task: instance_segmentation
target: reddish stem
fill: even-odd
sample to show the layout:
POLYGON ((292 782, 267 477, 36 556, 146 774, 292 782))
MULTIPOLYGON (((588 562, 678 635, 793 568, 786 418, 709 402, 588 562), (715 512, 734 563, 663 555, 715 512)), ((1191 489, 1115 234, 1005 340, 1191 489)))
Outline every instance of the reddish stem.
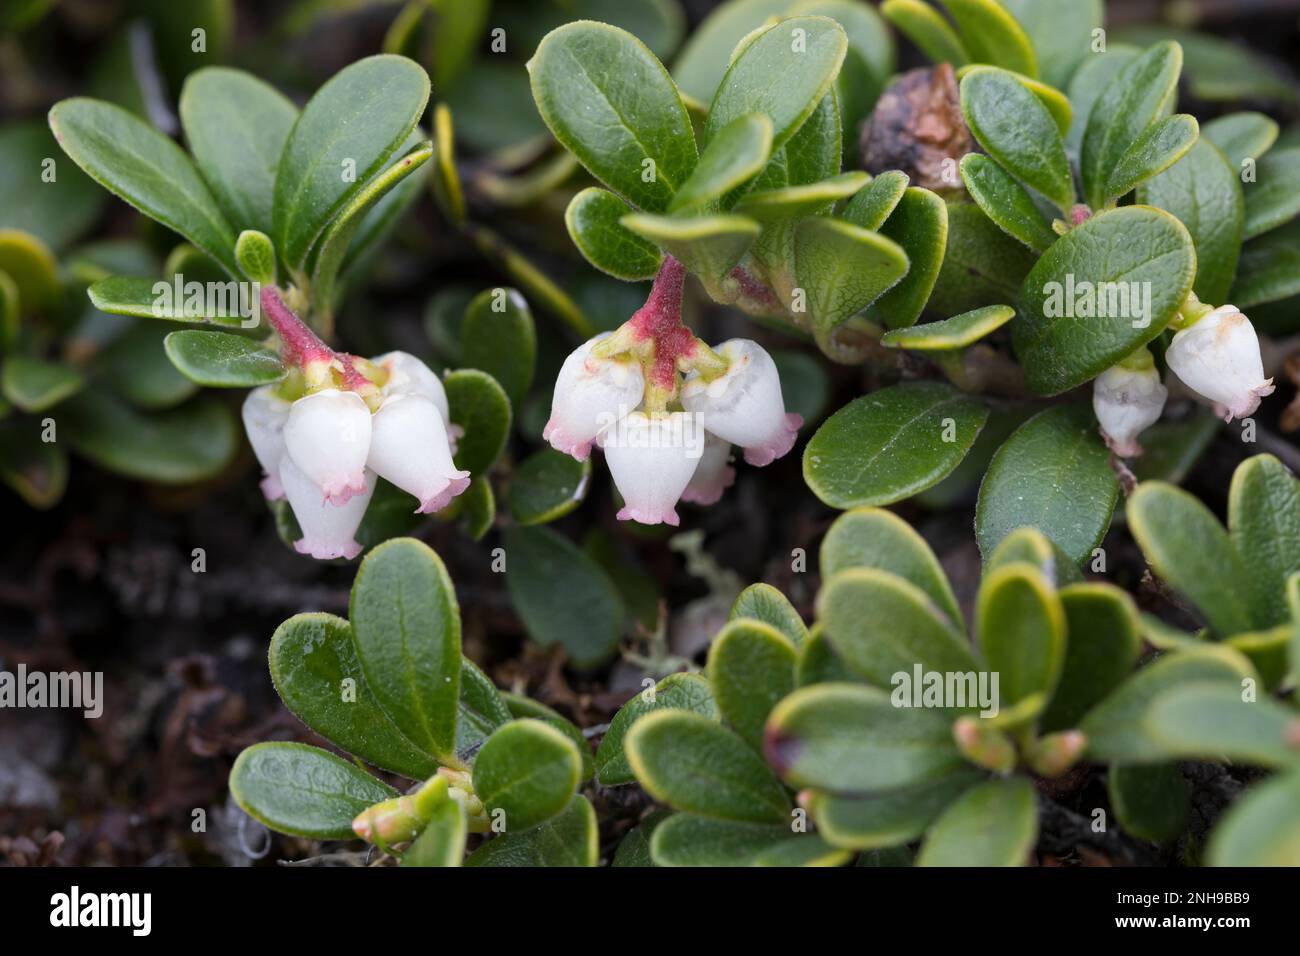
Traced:
POLYGON ((678 358, 691 356, 696 350, 696 337, 682 324, 681 305, 685 274, 684 266, 672 256, 666 256, 645 305, 630 318, 629 326, 638 341, 652 340, 654 344, 654 360, 650 373, 651 380, 657 387, 670 390, 674 387, 678 358))
POLYGON ((264 285, 261 290, 261 308, 269 323, 280 338, 282 357, 287 364, 301 366, 314 361, 332 361, 335 354, 284 302, 277 288, 264 285))

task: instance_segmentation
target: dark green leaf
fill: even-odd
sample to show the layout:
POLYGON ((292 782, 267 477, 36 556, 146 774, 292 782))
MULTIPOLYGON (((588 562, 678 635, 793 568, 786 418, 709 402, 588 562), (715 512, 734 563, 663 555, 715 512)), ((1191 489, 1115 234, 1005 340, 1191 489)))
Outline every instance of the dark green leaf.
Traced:
POLYGON ((969 153, 959 162, 962 179, 970 195, 991 220, 1007 233, 1037 252, 1045 251, 1057 238, 1024 188, 996 162, 981 153, 969 153))
POLYGON ((1123 196, 1139 185, 1168 169, 1184 157, 1196 142, 1199 134, 1198 122, 1188 114, 1177 114, 1154 123, 1144 131, 1122 156, 1107 177, 1105 191, 1108 196, 1123 196))
POLYGON ((1277 139, 1279 131, 1278 123, 1263 113, 1244 111, 1219 117, 1201 126, 1201 136, 1219 149, 1225 156, 1235 176, 1246 160, 1256 161, 1270 149, 1277 139))
POLYGON ((1232 544, 1249 572, 1244 580, 1250 599, 1255 627, 1266 627, 1285 623, 1292 617, 1286 595, 1286 580, 1300 569, 1300 481, 1273 455, 1258 455, 1244 461, 1234 472, 1229 495, 1228 525, 1232 544))
POLYGON ((523 696, 506 692, 499 695, 508 709, 509 714, 517 718, 531 718, 539 720, 551 726, 570 739, 578 750, 581 761, 581 781, 587 781, 595 774, 595 767, 592 747, 581 729, 551 708, 523 696))
POLYGON ((728 620, 733 621, 748 619, 762 622, 774 628, 788 639, 795 648, 801 645, 808 633, 806 625, 785 595, 770 585, 759 583, 748 587, 738 596, 729 613, 728 620))
MULTIPOLYGON (((1295 311, 1286 300, 1300 294, 1300 221, 1294 221, 1247 244, 1242 250, 1237 272, 1237 279, 1230 292, 1232 302, 1243 308, 1269 303, 1278 303, 1277 307, 1290 321, 1295 311)), ((1256 325, 1261 324, 1256 316, 1256 325)))
POLYGON ((707 671, 722 717, 744 740, 757 750, 762 750, 764 725, 773 707, 795 687, 796 651, 794 643, 770 625, 751 620, 737 620, 729 623, 716 637, 710 648, 707 671))
POLYGON ((949 230, 943 265, 927 308, 938 314, 955 315, 993 304, 1016 302, 1024 279, 1035 262, 1032 252, 1004 232, 974 203, 949 203, 949 230))
POLYGON ((656 828, 650 840, 650 849, 655 864, 661 866, 837 866, 849 861, 850 853, 831 846, 815 834, 795 834, 785 825, 722 820, 680 812, 670 817, 656 828))
POLYGON ((0 424, 0 481, 14 490, 33 508, 46 509, 57 503, 66 488, 68 476, 68 455, 56 442, 43 442, 41 433, 44 429, 39 420, 21 418, 16 421, 0 424))
POLYGON ((981 308, 947 319, 890 331, 882 337, 882 344, 890 347, 903 348, 926 352, 948 352, 968 347, 1007 323, 1016 314, 1010 306, 995 305, 981 308))
POLYGON ((766 165, 772 148, 773 122, 763 113, 754 112, 738 116, 728 125, 720 129, 700 155, 698 164, 674 197, 668 208, 669 213, 698 211, 711 207, 722 196, 751 179, 766 165))
POLYGON ((750 219, 735 215, 714 215, 689 218, 673 218, 641 214, 624 216, 620 224, 635 234, 651 241, 664 252, 680 260, 709 287, 717 285, 735 266, 760 233, 759 224, 750 219))
POLYGON ((1300 147, 1272 150, 1257 163, 1254 181, 1243 184, 1245 199, 1245 238, 1252 238, 1276 228, 1295 218, 1300 211, 1300 147))
POLYGON ((588 799, 577 794, 561 814, 534 828, 503 834, 482 845, 466 859, 465 866, 556 867, 593 867, 597 865, 599 854, 599 837, 595 812, 588 799))
POLYGON ((1082 582, 1061 588, 1059 597, 1066 616, 1067 634, 1064 665, 1059 683, 1042 718, 1043 729, 1048 732, 1073 728, 1084 714, 1116 688, 1131 671, 1143 648, 1136 607, 1126 593, 1113 585, 1097 582, 1082 582))
POLYGON ((635 695, 616 713, 596 752, 597 780, 602 786, 614 786, 633 782, 635 777, 624 750, 625 737, 633 723, 647 713, 660 709, 676 709, 690 711, 714 720, 718 719, 718 710, 709 682, 699 674, 682 673, 670 675, 654 687, 652 695, 648 689, 635 695))
POLYGON ((32 234, 57 252, 86 231, 100 215, 106 198, 95 183, 74 164, 56 166, 56 178, 51 182, 43 181, 44 162, 58 158, 58 149, 48 127, 38 120, 6 124, 0 131, 0 166, 8 172, 0 182, 0 228, 19 230, 32 234))
POLYGON ((458 468, 469 471, 477 476, 486 473, 501 454, 509 435, 512 416, 512 409, 506 393, 491 375, 475 369, 460 369, 446 375, 443 382, 448 398, 452 423, 460 426, 465 431, 459 440, 455 461, 458 468))
POLYGON ((990 63, 1034 78, 1038 76, 1037 58, 1029 38, 1014 17, 996 0, 939 0, 947 9, 955 22, 965 47, 970 53, 972 60, 979 63, 990 63))
POLYGON ((977 599, 976 630, 981 650, 990 670, 1000 674, 1000 706, 1015 705, 1036 694, 1050 699, 1060 677, 1065 662, 1067 637, 1065 612, 1052 584, 1032 565, 1012 562, 984 576, 977 599))
POLYGON ((893 240, 907 255, 909 266, 907 274, 870 305, 865 314, 867 319, 890 329, 907 327, 915 323, 930 296, 941 267, 947 242, 948 225, 946 203, 934 193, 924 189, 912 187, 906 190, 901 200, 881 229, 881 235, 893 240))
POLYGON ((598 187, 588 187, 575 195, 566 210, 565 221, 570 237, 591 264, 614 277, 628 281, 636 281, 653 277, 657 272, 662 261, 662 254, 656 245, 622 225, 622 218, 632 213, 632 207, 617 195, 598 187))
POLYGON ((512 517, 522 525, 543 524, 557 519, 569 513, 581 503, 587 492, 591 475, 591 460, 579 462, 568 455, 560 453, 550 448, 543 448, 522 462, 512 476, 508 497, 508 501, 512 517))
POLYGON ((1063 90, 1080 63, 1092 52, 1093 32, 1103 25, 1103 0, 998 0, 1014 18, 1031 40, 1043 81, 1063 90))
POLYGON ((887 220, 907 192, 909 177, 897 169, 880 174, 859 189, 845 205, 840 214, 841 218, 863 229, 878 230, 887 220))
POLYGON ((223 332, 198 330, 184 330, 169 333, 163 342, 167 356, 181 373, 197 384, 212 387, 248 388, 280 381, 288 371, 277 353, 249 339, 223 332))
POLYGON ((0 372, 0 392, 19 409, 31 413, 39 413, 56 405, 80 391, 85 385, 84 375, 73 366, 61 362, 16 355, 6 359, 0 372))
POLYGON ((402 867, 441 867, 460 866, 464 855, 467 832, 467 823, 464 810, 459 801, 453 798, 447 798, 438 803, 433 810, 432 816, 419 836, 402 855, 401 862, 402 867))
POLYGON ((1207 861, 1214 866, 1249 867, 1300 866, 1300 769, 1293 769, 1287 773, 1255 785, 1228 812, 1212 834, 1207 849, 1207 861))
POLYGON ((581 762, 579 752, 572 740, 558 730, 538 720, 524 719, 509 723, 494 732, 483 745, 475 760, 473 774, 474 792, 482 800, 490 815, 503 812, 505 832, 528 829, 561 813, 569 803, 580 781, 581 762))
POLYGON ((533 380, 537 346, 534 320, 527 303, 517 290, 506 288, 496 288, 483 291, 469 303, 460 330, 460 360, 462 365, 489 373, 505 391, 513 407, 520 406, 533 380))
POLYGON ((1108 775, 1108 790, 1111 804, 1122 827, 1128 832, 1142 839, 1161 843, 1173 840, 1183 832, 1190 812, 1190 790, 1177 765, 1173 763, 1117 766, 1111 768, 1108 775))
POLYGON ((906 789, 856 796, 837 795, 817 790, 809 791, 807 808, 817 825, 818 833, 832 845, 859 850, 870 850, 902 845, 918 838, 942 811, 964 792, 981 780, 981 774, 971 769, 960 769, 934 781, 906 789))
POLYGON ((916 861, 917 866, 1011 867, 1025 864, 1034 845, 1038 827, 1034 787, 1026 777, 1016 777, 985 783, 968 791, 945 811, 929 830, 916 861))
POLYGON ((1171 759, 1227 759, 1237 763, 1281 769, 1300 760, 1300 746, 1296 742, 1300 729, 1300 715, 1267 697, 1245 700, 1242 688, 1223 681, 1213 683, 1188 681, 1164 690, 1155 697, 1143 716, 1143 732, 1159 744, 1171 759))
POLYGON ((955 67, 962 66, 972 58, 955 31, 935 9, 921 0, 886 0, 881 6, 881 14, 905 35, 934 63, 948 63, 955 67))
POLYGON ((762 25, 772 16, 785 14, 791 8, 791 0, 733 0, 715 7, 688 39, 674 67, 673 75, 684 96, 688 97, 703 110, 712 99, 729 65, 734 49, 743 38, 762 25))

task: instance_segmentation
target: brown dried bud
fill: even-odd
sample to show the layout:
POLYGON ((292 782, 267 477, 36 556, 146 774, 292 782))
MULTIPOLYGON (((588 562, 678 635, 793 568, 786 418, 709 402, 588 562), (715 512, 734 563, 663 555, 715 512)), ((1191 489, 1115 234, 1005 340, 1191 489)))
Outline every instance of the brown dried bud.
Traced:
POLYGON ((963 188, 956 164, 963 156, 976 149, 974 140, 961 114, 958 87, 952 65, 945 63, 932 68, 919 68, 901 74, 883 92, 870 119, 864 124, 860 143, 862 167, 874 175, 894 168, 907 173, 913 184, 941 193, 955 193, 963 188))

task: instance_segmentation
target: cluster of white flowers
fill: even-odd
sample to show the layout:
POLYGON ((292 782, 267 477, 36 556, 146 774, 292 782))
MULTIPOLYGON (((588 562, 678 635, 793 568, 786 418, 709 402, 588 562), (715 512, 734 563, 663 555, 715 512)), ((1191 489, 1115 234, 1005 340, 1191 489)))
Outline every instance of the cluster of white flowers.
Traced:
MULTIPOLYGON (((603 449, 612 477, 625 503, 617 518, 648 524, 679 524, 675 507, 679 500, 705 505, 715 503, 735 479, 729 463, 732 445, 740 446, 748 463, 762 467, 792 450, 802 417, 786 412, 777 368, 770 355, 754 341, 733 338, 714 349, 711 357, 726 364, 709 375, 697 368, 688 371, 679 393, 680 410, 646 408, 647 374, 677 375, 674 366, 651 363, 649 373, 631 352, 605 357, 592 349, 611 335, 607 332, 586 342, 567 357, 555 384, 551 415, 543 434, 553 447, 583 461, 595 444, 603 449)), ((660 393, 678 394, 674 383, 658 383, 660 393)))
POLYGON ((377 475, 419 499, 418 513, 435 513, 469 486, 469 473, 456 468, 453 462, 454 444, 446 393, 437 376, 421 360, 405 352, 391 352, 371 360, 384 381, 370 404, 356 391, 326 387, 289 402, 279 396, 273 384, 250 391, 243 407, 243 421, 254 451, 266 475, 261 487, 268 500, 286 498, 304 534, 294 548, 317 559, 354 557, 362 550, 354 537, 371 499, 377 475))
MULTIPOLYGON (((1209 309, 1177 331, 1164 355, 1168 367, 1185 385, 1213 404, 1217 413, 1228 422, 1254 414, 1262 398, 1275 391, 1271 378, 1265 379, 1258 338, 1250 320, 1232 304, 1209 309)), ((1099 375, 1094 383, 1093 406, 1107 443, 1117 455, 1130 456, 1142 453, 1136 437, 1160 418, 1168 393, 1149 353, 1143 348, 1136 355, 1099 375)))

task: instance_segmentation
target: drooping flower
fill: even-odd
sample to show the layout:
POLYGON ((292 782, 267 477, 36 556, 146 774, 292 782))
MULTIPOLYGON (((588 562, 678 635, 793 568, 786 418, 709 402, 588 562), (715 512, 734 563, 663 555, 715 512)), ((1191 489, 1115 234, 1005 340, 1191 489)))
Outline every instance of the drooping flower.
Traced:
POLYGON ((684 408, 698 416, 707 431, 744 449, 745 460, 752 465, 763 466, 788 453, 794 445, 803 417, 785 411, 778 369, 770 355, 754 341, 733 338, 717 347, 715 352, 728 363, 727 371, 709 380, 698 372, 692 373, 682 387, 681 401, 684 408))
POLYGON ((613 479, 626 504, 616 515, 621 520, 634 520, 644 524, 665 523, 676 527, 680 522, 675 507, 689 484, 700 462, 704 444, 703 436, 692 416, 682 412, 648 414, 638 411, 628 415, 605 433, 601 444, 613 479))
POLYGON ((1257 410, 1261 399, 1275 391, 1271 378, 1265 379, 1258 338, 1248 318, 1233 305, 1223 305, 1209 312, 1175 334, 1165 354, 1168 365, 1187 386, 1215 404, 1226 421, 1251 415, 1257 410))
POLYGON ((697 467, 681 497, 683 501, 704 506, 712 505, 719 501, 725 489, 731 487, 735 480, 735 469, 730 466, 731 444, 711 433, 706 433, 703 452, 697 467))
POLYGON ((287 454, 304 476, 318 487, 324 499, 335 505, 341 505, 370 489, 364 475, 371 439, 371 411, 363 399, 354 392, 328 388, 302 397, 293 403, 283 432, 287 454))
POLYGON ((380 391, 386 396, 413 393, 422 394, 433 402, 442 416, 444 425, 450 426, 450 409, 445 389, 439 378, 425 363, 415 356, 402 351, 392 351, 371 359, 373 363, 384 371, 388 377, 380 391))
POLYGON ((1130 457, 1143 453, 1136 436, 1160 419, 1168 394, 1148 350, 1142 349, 1134 360, 1121 363, 1103 372, 1094 380, 1093 407, 1107 445, 1117 456, 1130 457))
POLYGON ((432 513, 440 510, 470 485, 470 472, 455 469, 445 423, 437 405, 422 392, 411 391, 388 396, 373 417, 367 466, 377 474, 416 497, 420 503, 416 513, 432 513))
POLYGON ((363 550, 355 537, 373 493, 375 474, 368 471, 364 474, 365 490, 350 497, 342 504, 331 504, 322 497, 320 486, 303 473, 289 455, 284 455, 280 463, 279 476, 290 506, 304 536, 294 543, 295 550, 317 559, 354 558, 363 550))
POLYGON ((284 498, 284 491, 279 478, 279 466, 285 450, 284 429, 292 405, 275 394, 274 386, 266 385, 251 390, 246 398, 242 408, 242 420, 251 445, 264 474, 261 484, 261 489, 268 502, 284 498))
POLYGON ((621 358, 603 358, 590 355, 592 347, 610 335, 605 332, 587 341, 567 357, 556 380, 550 416, 542 435, 556 449, 584 462, 589 455, 592 444, 603 430, 640 405, 644 392, 644 378, 642 370, 636 362, 621 358))

